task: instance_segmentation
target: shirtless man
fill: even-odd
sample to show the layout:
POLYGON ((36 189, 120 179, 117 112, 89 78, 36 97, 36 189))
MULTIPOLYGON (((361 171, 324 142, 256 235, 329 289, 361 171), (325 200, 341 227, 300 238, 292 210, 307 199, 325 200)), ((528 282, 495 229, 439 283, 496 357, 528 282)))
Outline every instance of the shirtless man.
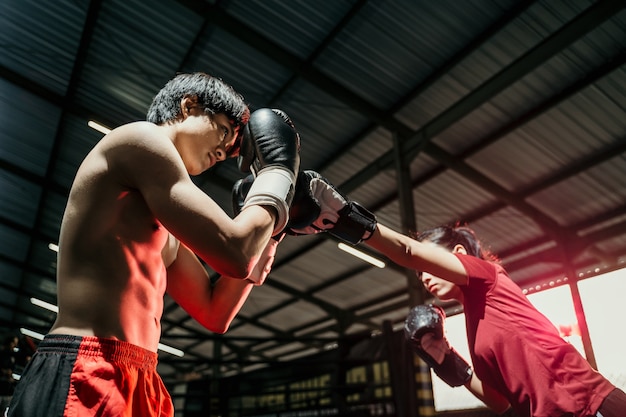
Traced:
POLYGON ((251 114, 242 97, 222 81, 203 73, 176 75, 155 97, 145 121, 123 125, 105 136, 88 154, 79 169, 70 193, 61 228, 57 272, 59 313, 53 326, 40 345, 19 383, 7 416, 31 417, 92 416, 174 416, 172 401, 155 369, 164 296, 166 292, 197 321, 211 331, 224 334, 255 284, 260 286, 270 269, 278 239, 270 239, 285 227, 299 165, 299 136, 285 114, 265 108, 251 114), (254 165, 255 180, 240 213, 233 219, 190 180, 190 175, 198 175, 226 158, 238 156, 242 147, 246 154, 238 160, 243 171, 254 165), (213 286, 198 256, 222 276, 213 286))

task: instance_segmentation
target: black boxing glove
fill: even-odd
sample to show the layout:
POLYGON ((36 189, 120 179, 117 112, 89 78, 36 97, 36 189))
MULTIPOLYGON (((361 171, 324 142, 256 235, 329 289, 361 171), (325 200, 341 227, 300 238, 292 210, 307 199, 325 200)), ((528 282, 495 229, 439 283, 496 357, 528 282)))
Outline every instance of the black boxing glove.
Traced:
MULTIPOLYGON (((299 185, 302 181, 298 180, 292 204, 289 213, 289 220, 285 229, 272 237, 276 240, 281 240, 286 233, 290 233, 289 227, 302 227, 307 226, 313 222, 319 215, 319 206, 311 199, 305 200, 302 195, 305 188, 299 185), (310 200, 310 204, 306 202, 310 200)), ((232 205, 235 217, 242 211, 246 197, 255 180, 254 175, 250 174, 244 178, 237 180, 232 189, 232 205)))
POLYGON ((247 176, 236 181, 233 186, 231 195, 233 212, 235 217, 240 214, 244 206, 245 199, 254 181, 255 177, 251 174, 247 176))
POLYGON ((290 212, 291 217, 288 224, 287 233, 295 235, 306 235, 326 232, 343 241, 354 245, 371 237, 376 228, 377 222, 374 214, 355 202, 349 200, 344 196, 327 180, 315 171, 307 170, 300 173, 298 178, 295 195, 290 212))
POLYGON ((238 167, 244 172, 251 172, 255 178, 245 198, 243 207, 250 205, 268 205, 276 208, 277 216, 273 236, 282 231, 286 225, 289 217, 289 208, 293 199, 294 190, 300 162, 300 138, 293 124, 287 115, 280 110, 263 108, 253 112, 248 123, 244 128, 240 153, 238 159, 238 167))
POLYGON ((269 165, 281 165, 289 168, 292 172, 297 173, 299 165, 300 138, 293 123, 287 114, 281 110, 277 109, 262 108, 255 111, 251 114, 248 124, 243 129, 241 147, 238 158, 238 168, 245 173, 251 172, 256 177, 261 169, 269 165))
POLYGON ((464 385, 471 380, 473 372, 471 367, 458 353, 455 349, 450 346, 444 334, 444 326, 445 313, 440 307, 433 305, 420 305, 411 309, 405 322, 404 333, 414 352, 445 382, 452 387, 464 385))

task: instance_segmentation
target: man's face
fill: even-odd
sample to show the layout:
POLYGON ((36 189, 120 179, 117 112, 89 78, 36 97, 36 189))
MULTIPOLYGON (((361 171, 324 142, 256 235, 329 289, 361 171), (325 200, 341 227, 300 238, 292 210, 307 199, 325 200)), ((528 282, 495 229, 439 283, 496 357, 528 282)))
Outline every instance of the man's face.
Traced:
POLYGON ((235 127, 224 113, 214 115, 206 114, 201 107, 197 106, 188 109, 179 129, 179 138, 176 142, 176 146, 190 175, 198 175, 218 163, 230 157, 234 157, 239 154, 240 142, 239 127, 235 127))

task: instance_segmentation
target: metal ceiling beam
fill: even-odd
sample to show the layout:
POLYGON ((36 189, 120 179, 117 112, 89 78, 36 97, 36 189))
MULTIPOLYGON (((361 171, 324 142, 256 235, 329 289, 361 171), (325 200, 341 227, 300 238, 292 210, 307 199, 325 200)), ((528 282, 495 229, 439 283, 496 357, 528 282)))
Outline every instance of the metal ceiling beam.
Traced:
POLYGON ((587 73, 538 105, 521 115, 517 117, 513 121, 490 133, 462 152, 459 157, 466 159, 489 146, 508 134, 514 131, 538 117, 546 113, 585 89, 609 75, 616 70, 626 64, 626 53, 620 52, 602 65, 599 66, 587 73))
POLYGON ((349 10, 333 29, 329 33, 318 45, 302 64, 299 72, 290 77, 288 81, 284 83, 281 87, 268 102, 268 106, 275 104, 296 81, 301 71, 310 71, 313 67, 314 62, 321 54, 335 39, 345 28, 349 23, 367 3, 367 0, 358 0, 349 10))
MULTIPOLYGON (((465 160, 492 144, 506 135, 548 111, 616 70, 626 63, 626 53, 621 53, 616 57, 578 80, 558 93, 499 129, 476 141, 474 145, 455 157, 465 160)), ((594 156, 590 156, 549 179, 545 179, 534 185, 528 186, 523 190, 515 193, 522 197, 530 195, 557 183, 593 165, 601 163, 615 155, 626 151, 626 143, 622 140, 622 144, 617 144, 594 156)), ((447 170, 447 166, 439 166, 413 180, 411 187, 415 188, 447 170)), ((395 192, 389 195, 376 206, 370 208, 375 211, 396 200, 398 196, 395 192)), ((494 209, 480 214, 471 215, 468 221, 482 217, 506 205, 502 201, 493 204, 494 209)))
POLYGON ((489 27, 473 39, 460 51, 442 65, 434 72, 427 77, 418 85, 407 94, 399 100, 390 108, 385 111, 386 117, 391 118, 404 107, 423 93, 442 77, 451 71, 464 60, 473 54, 481 48, 496 34, 519 18, 537 0, 524 0, 515 4, 500 17, 489 27))
POLYGON ((368 118, 380 124, 384 123, 399 129, 403 126, 394 120, 388 121, 383 120, 384 114, 380 109, 365 100, 339 83, 327 76, 293 54, 271 40, 263 34, 251 28, 223 9, 218 5, 211 5, 193 0, 176 0, 182 5, 247 44, 308 81, 322 90, 327 92, 368 118))
MULTIPOLYGON (((403 136, 407 129, 412 132, 406 141, 407 159, 412 160, 432 138, 486 102, 498 93, 523 77, 542 63, 618 12, 626 6, 621 2, 613 2, 609 0, 604 0, 593 5, 570 22, 487 81, 417 131, 413 131, 407 126, 403 125, 398 129, 393 126, 383 126, 392 131, 396 131, 403 136)), ((393 150, 390 150, 340 186, 347 194, 364 184, 378 174, 380 166, 387 169, 394 165, 393 150)))
POLYGON ((567 234, 567 231, 560 226, 556 221, 539 210, 514 193, 509 191, 478 171, 471 167, 466 163, 439 147, 431 143, 427 143, 424 148, 427 153, 454 171, 507 204, 512 207, 523 213, 543 228, 544 232, 552 235, 557 241, 562 234, 567 234))
MULTIPOLYGON (((536 253, 531 257, 525 257, 507 264, 507 268, 514 272, 531 266, 538 262, 532 258, 537 258, 546 260, 550 260, 555 263, 560 263, 561 255, 559 252, 563 249, 557 247, 552 247, 536 253)), ((626 234, 626 221, 596 232, 587 238, 574 249, 579 252, 592 245, 597 244, 608 239, 626 234)), ((519 286, 529 285, 533 285, 546 279, 550 276, 561 274, 565 275, 562 269, 560 268, 549 271, 541 277, 531 280, 527 280, 520 283, 519 286)), ((583 270, 596 264, 582 263, 579 262, 573 266, 578 270, 583 270)), ((613 264, 607 264, 607 267, 619 267, 617 256, 611 255, 615 258, 613 264)))
POLYGON ((67 104, 63 96, 33 81, 24 75, 0 64, 0 77, 28 92, 52 104, 62 108, 67 104))
MULTIPOLYGON (((339 275, 311 288, 305 293, 271 279, 264 283, 282 291, 288 287, 288 292, 292 298, 265 310, 257 313, 256 316, 264 316, 281 309, 300 300, 305 296, 311 298, 314 294, 372 268, 374 266, 364 264, 339 275)), ((352 309, 343 309, 335 307, 331 310, 326 310, 329 316, 324 318, 322 321, 332 320, 337 317, 341 317, 352 321, 353 317, 352 309)), ((289 264, 296 257, 292 256, 287 260, 280 261, 274 265, 273 270, 278 270, 282 265, 289 264)), ((394 265, 388 267, 398 270, 402 269, 394 265)), ((251 319, 242 316, 241 318, 247 322, 251 319)), ((246 323, 237 324, 232 328, 236 328, 246 323)), ((299 254, 305 254, 306 250, 300 250, 299 254)), ((315 245, 323 243, 323 239, 321 239, 315 245)), ((319 301, 307 301, 317 304, 319 301)), ((311 326, 310 322, 307 326, 311 326)), ((296 331, 292 329, 292 333, 296 331)))
MULTIPOLYGON (((203 4, 192 0, 177 0, 182 5, 256 49, 324 91, 343 102, 349 107, 361 113, 370 120, 392 131, 396 131, 403 135, 411 134, 410 128, 392 117, 385 111, 369 103, 361 97, 316 69, 310 64, 286 50, 265 36, 241 22, 216 5, 203 4)), ((496 23, 486 31, 481 34, 460 54, 444 65, 443 69, 448 70, 459 62, 466 56, 522 13, 533 2, 527 1, 519 4, 503 16, 502 20, 496 23)), ((398 104, 409 101, 412 97, 420 92, 428 84, 423 84, 415 89, 412 94, 403 98, 398 104)), ((311 57, 319 55, 322 51, 318 47, 311 57)), ((350 12, 344 19, 352 18, 350 12)), ((324 41, 328 42, 333 39, 329 37, 324 41)), ((434 76, 428 83, 439 76, 434 76)))
MULTIPOLYGON (((404 153, 403 144, 396 133, 392 131, 394 149, 397 190, 400 211, 401 223, 401 233, 410 236, 412 232, 418 230, 416 217, 416 213, 412 190, 411 179, 410 164, 404 157, 404 153)), ((408 299, 408 303, 407 307, 414 307, 424 303, 426 296, 426 292, 421 282, 416 277, 414 269, 408 268, 403 268, 403 274, 406 279, 408 299)))
MULTIPOLYGON (((550 177, 537 180, 533 184, 529 184, 517 193, 515 193, 519 199, 526 199, 531 196, 547 189, 559 183, 577 175, 581 174, 595 166, 602 164, 615 157, 626 152, 626 137, 620 141, 598 153, 594 154, 588 155, 576 164, 566 167, 550 177)), ((506 204, 501 200, 464 216, 464 221, 471 222, 483 218, 497 211, 505 208, 506 204)))
MULTIPOLYGON (((515 5, 502 16, 491 26, 470 41, 468 45, 438 68, 423 80, 407 94, 401 98, 389 108, 383 111, 381 117, 388 121, 393 120, 395 114, 429 88, 438 80, 458 65, 465 59, 483 46, 487 41, 501 30, 517 19, 525 12, 528 7, 535 3, 535 0, 521 1, 515 5)), ((334 160, 339 159, 360 143, 380 126, 378 124, 372 123, 364 128, 351 140, 347 142, 343 149, 339 149, 324 165, 317 169, 322 172, 327 166, 332 164, 334 160)), ((410 130, 407 126, 403 134, 410 134, 410 130)), ((388 168, 385 166, 379 166, 380 171, 388 168)), ((347 185, 343 183, 342 188, 347 185)), ((386 122, 383 126, 387 126, 386 122)))

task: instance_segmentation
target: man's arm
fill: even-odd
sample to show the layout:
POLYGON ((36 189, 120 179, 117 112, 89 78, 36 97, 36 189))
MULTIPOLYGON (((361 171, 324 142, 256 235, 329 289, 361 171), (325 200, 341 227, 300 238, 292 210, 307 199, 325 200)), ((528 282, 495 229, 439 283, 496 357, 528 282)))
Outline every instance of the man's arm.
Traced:
POLYGON ((231 322, 241 309, 253 286, 251 281, 222 276, 213 285, 207 272, 196 256, 188 248, 181 244, 176 259, 167 269, 167 293, 192 317, 207 329, 220 334, 226 332, 231 322))
POLYGON ((233 220, 216 202, 193 183, 177 150, 162 128, 146 123, 137 123, 120 127, 109 134, 104 140, 102 153, 109 170, 121 185, 140 192, 152 214, 162 225, 182 243, 203 259, 214 270, 220 274, 242 279, 248 276, 254 264, 250 261, 260 254, 272 233, 276 217, 275 211, 270 207, 259 205, 254 206, 233 220))
POLYGON ((277 247, 283 237, 271 238, 260 256, 252 260, 255 264, 250 274, 245 280, 223 276, 218 279, 215 283, 211 283, 208 274, 196 256, 187 248, 170 235, 162 254, 167 270, 167 291, 173 299, 195 319, 204 326, 213 332, 220 333, 226 332, 231 322, 238 313, 249 295, 252 285, 261 286, 269 274, 274 261, 277 247))

